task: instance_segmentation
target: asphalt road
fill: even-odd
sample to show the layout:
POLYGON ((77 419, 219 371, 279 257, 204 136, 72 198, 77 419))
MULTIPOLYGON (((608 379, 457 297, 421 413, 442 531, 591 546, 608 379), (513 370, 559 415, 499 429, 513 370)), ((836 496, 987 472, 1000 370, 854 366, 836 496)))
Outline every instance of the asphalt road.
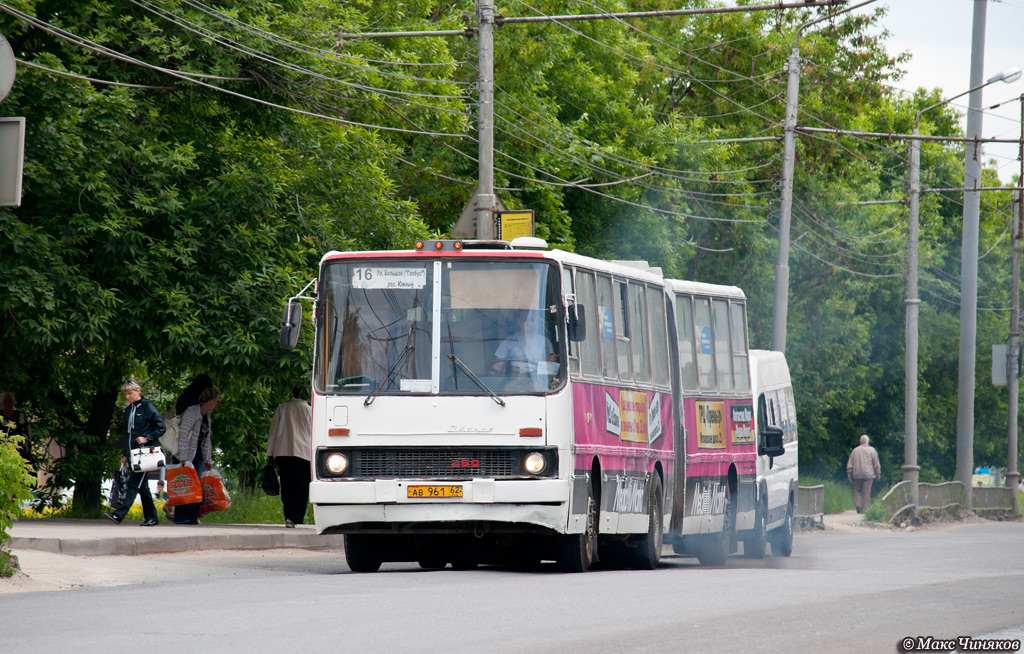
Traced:
POLYGON ((1024 633, 1024 524, 987 522, 915 531, 870 531, 798 534, 792 558, 732 559, 722 568, 701 568, 694 559, 669 557, 657 571, 596 571, 577 575, 557 573, 552 566, 529 571, 485 567, 470 571, 423 571, 413 564, 388 564, 377 574, 350 574, 340 551, 273 550, 260 552, 204 552, 86 559, 37 552, 21 554, 38 590, 0 594, 0 652, 108 652, 130 649, 152 652, 178 652, 189 646, 209 652, 327 650, 350 652, 587 652, 897 652, 904 638, 950 638, 1002 633, 1009 639, 1024 633), (79 588, 57 593, 45 591, 76 575, 79 588))

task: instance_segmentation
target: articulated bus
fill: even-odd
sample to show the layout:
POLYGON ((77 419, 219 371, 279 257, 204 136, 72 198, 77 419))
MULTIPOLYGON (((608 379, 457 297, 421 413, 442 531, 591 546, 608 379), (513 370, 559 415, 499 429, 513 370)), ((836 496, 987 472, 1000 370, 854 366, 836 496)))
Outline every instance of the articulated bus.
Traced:
POLYGON ((606 567, 656 568, 665 543, 707 565, 721 565, 738 541, 764 535, 755 465, 758 454, 781 455, 782 430, 754 419, 744 294, 739 288, 664 279, 660 272, 636 263, 608 262, 547 248, 539 238, 506 242, 422 241, 411 251, 331 252, 323 256, 312 298, 300 294, 288 300, 281 335, 282 347, 295 347, 302 319, 299 299, 313 299, 314 340, 311 499, 318 533, 345 533, 346 560, 353 572, 372 572, 389 561, 413 561, 425 568, 470 568, 482 563, 532 564, 552 559, 565 571, 587 571, 596 560, 606 567))

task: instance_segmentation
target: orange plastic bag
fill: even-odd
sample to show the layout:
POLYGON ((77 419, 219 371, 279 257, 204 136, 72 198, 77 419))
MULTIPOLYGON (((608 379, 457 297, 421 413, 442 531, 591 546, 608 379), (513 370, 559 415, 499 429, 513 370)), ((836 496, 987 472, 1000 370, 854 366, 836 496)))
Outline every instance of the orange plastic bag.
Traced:
POLYGON ((165 506, 171 506, 197 503, 202 501, 202 489, 197 472, 190 462, 183 464, 166 467, 167 491, 168 498, 165 506))
POLYGON ((201 517, 207 513, 214 511, 219 511, 228 509, 231 505, 230 497, 225 488, 221 476, 215 468, 203 473, 201 478, 202 496, 202 502, 199 508, 199 516, 201 517))

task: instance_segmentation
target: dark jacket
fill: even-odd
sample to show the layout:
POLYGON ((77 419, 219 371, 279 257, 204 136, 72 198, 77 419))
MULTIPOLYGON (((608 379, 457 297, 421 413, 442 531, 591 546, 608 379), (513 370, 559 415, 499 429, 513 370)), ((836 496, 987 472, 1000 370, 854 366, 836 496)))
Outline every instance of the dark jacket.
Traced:
POLYGON ((167 429, 160 413, 152 401, 145 398, 141 399, 125 407, 125 419, 127 426, 128 448, 135 449, 142 447, 159 445, 159 439, 167 429), (138 443, 138 437, 146 438, 146 443, 138 443))

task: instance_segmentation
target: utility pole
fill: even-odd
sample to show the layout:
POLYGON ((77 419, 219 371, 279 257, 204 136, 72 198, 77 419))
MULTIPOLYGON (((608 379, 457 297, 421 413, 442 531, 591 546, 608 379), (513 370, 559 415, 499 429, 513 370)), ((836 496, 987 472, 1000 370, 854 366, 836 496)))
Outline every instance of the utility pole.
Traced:
MULTIPOLYGON (((956 479, 964 484, 966 509, 973 508, 972 495, 974 428, 974 408, 976 373, 977 300, 980 211, 980 193, 976 189, 981 185, 981 165, 977 144, 967 144, 965 154, 964 189, 963 204, 963 217, 961 263, 961 291, 956 460, 956 479)), ((987 0, 974 0, 970 88, 976 89, 970 94, 966 136, 970 139, 980 137, 982 132, 982 95, 984 54, 987 0)))
POLYGON ((495 222, 496 197, 494 190, 494 138, 494 34, 495 6, 493 0, 478 0, 478 144, 479 176, 477 191, 474 198, 476 218, 476 237, 480 240, 491 240, 496 237, 495 222))
POLYGON ((1020 266, 1022 235, 1024 228, 1024 94, 1020 95, 1021 112, 1021 133, 1019 153, 1020 161, 1020 172, 1018 180, 1018 196, 1014 206, 1012 238, 1012 289, 1011 293, 1012 307, 1007 366, 1008 396, 1008 441, 1005 483, 1011 490, 1013 515, 1019 515, 1019 494, 1017 490, 1020 478, 1017 465, 1018 453, 1018 420, 1020 341, 1019 318, 1019 304, 1020 266))
MULTIPOLYGON (((918 343, 919 333, 918 260, 921 141, 913 138, 910 142, 909 205, 907 270, 908 268, 905 338, 905 433, 903 479, 910 482, 913 505, 913 516, 916 520, 919 503, 919 489, 918 485, 920 468, 917 463, 918 373, 918 343)), ((913 134, 918 135, 921 112, 917 112, 913 134)))
POLYGON ((803 31, 810 26, 872 3, 877 0, 865 0, 865 1, 828 15, 805 23, 797 29, 793 47, 787 63, 787 77, 786 111, 784 125, 784 141, 780 204, 779 235, 777 261, 775 272, 771 350, 785 352, 788 311, 789 252, 795 161, 795 135, 797 123, 800 63, 799 44, 803 31))
POLYGON ((1012 226, 1011 293, 1012 311, 1006 362, 1007 370, 1008 402, 1008 429, 1007 464, 1004 483, 1012 490, 1013 515, 1019 514, 1019 497, 1016 491, 1019 474, 1017 470, 1017 452, 1019 383, 1018 356, 1020 345, 1019 318, 1019 288, 1021 245, 1021 205, 1019 197, 1013 204, 1012 226))
POLYGON ((788 309, 788 292, 789 270, 788 264, 795 162, 795 130, 797 122, 800 59, 799 50, 799 30, 796 41, 787 63, 788 80, 787 86, 782 169, 778 251, 775 275, 771 350, 785 352, 788 309))

